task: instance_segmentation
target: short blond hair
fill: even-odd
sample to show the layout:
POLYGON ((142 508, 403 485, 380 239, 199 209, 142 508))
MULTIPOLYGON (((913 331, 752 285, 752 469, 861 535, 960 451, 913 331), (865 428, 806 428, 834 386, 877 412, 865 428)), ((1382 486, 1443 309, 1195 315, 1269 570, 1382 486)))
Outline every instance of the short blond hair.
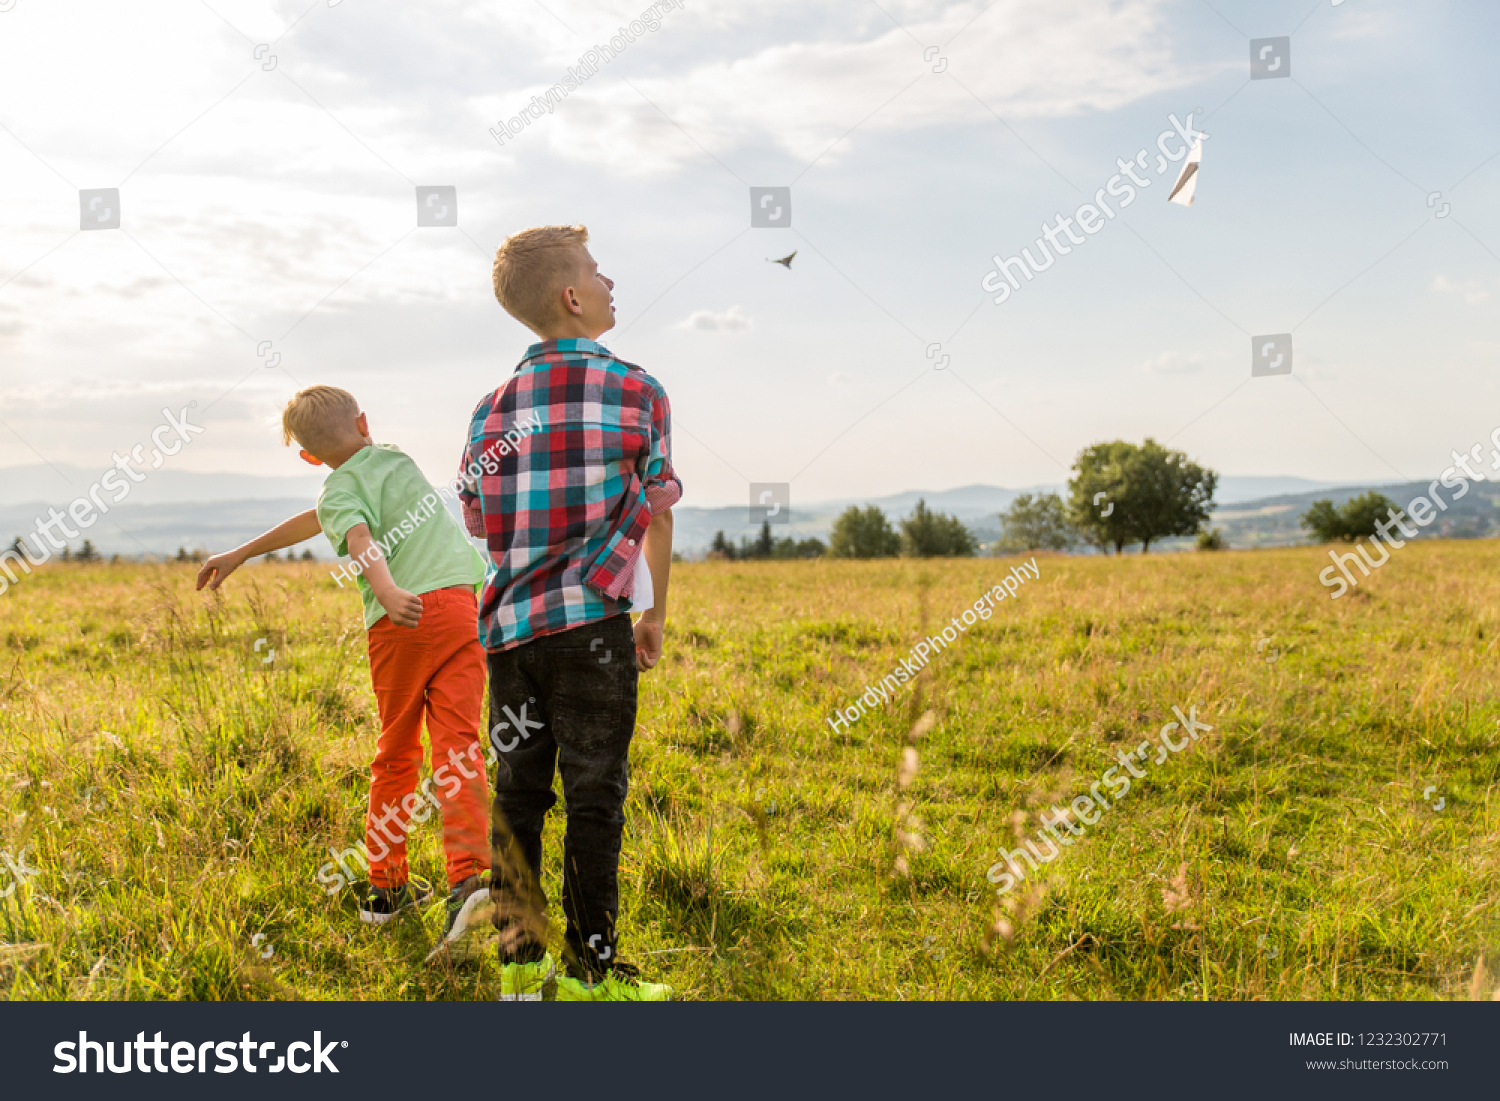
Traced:
POLYGON ((282 414, 283 442, 288 446, 295 439, 302 448, 315 455, 333 450, 353 431, 352 421, 360 415, 359 404, 350 392, 332 386, 320 385, 302 389, 287 404, 282 414))
POLYGON ((509 236, 498 249, 493 268, 493 284, 497 299, 506 311, 537 333, 559 318, 561 312, 558 297, 563 288, 579 281, 584 248, 590 235, 583 225, 555 225, 527 229, 509 236))

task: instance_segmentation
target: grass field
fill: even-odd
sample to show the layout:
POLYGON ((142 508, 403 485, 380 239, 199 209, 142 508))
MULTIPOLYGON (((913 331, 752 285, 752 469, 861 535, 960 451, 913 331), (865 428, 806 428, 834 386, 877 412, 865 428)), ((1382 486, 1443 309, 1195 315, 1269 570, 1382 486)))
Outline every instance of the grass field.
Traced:
MULTIPOLYGON (((622 870, 622 953, 687 998, 1401 999, 1499 997, 1500 719, 1500 541, 1415 543, 1337 602, 1315 580, 1327 557, 1317 549, 1093 558, 1039 557, 1040 575, 933 661, 929 674, 844 731, 826 722, 999 579, 1015 560, 686 564, 674 568, 666 657, 643 679, 622 870), (1084 793, 1117 756, 1172 722, 1175 704, 1214 728, 1141 780, 1078 841, 998 901, 986 869, 1038 828, 1037 813, 1084 793), (904 753, 915 725, 916 771, 904 753)), ((192 592, 193 566, 47 567, 0 598, 0 849, 37 873, 0 871, 0 986, 10 998, 236 998, 471 999, 495 996, 495 962, 463 968, 421 962, 440 931, 440 910, 374 931, 357 921, 353 894, 326 895, 315 870, 360 839, 376 722, 356 598, 335 588, 324 565, 247 566, 214 598, 192 592)), ((414 836, 414 870, 442 880, 435 821, 414 836)), ((547 888, 557 905, 559 819, 549 826, 547 888)))

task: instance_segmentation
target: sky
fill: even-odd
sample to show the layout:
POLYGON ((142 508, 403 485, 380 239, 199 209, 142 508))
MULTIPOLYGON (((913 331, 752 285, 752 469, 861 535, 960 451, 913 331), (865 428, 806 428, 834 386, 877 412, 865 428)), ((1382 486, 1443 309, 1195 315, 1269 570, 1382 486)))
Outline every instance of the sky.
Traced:
POLYGON ((326 382, 356 394, 379 441, 402 446, 433 480, 450 478, 473 406, 507 377, 533 337, 493 300, 490 259, 505 235, 538 223, 585 223, 601 270, 616 281, 617 326, 601 342, 659 378, 672 397, 674 456, 689 506, 744 505, 751 483, 790 483, 791 504, 983 483, 1013 487, 1063 482, 1078 451, 1099 440, 1154 438, 1223 473, 1382 483, 1432 477, 1500 425, 1495 306, 1500 294, 1500 74, 1493 62, 1500 4, 1362 0, 1174 0, 934 2, 692 0, 642 17, 646 0, 188 0, 0 0, 0 468, 50 463, 103 470, 183 407, 204 431, 169 462, 182 471, 299 475, 309 471, 279 439, 279 409, 299 387, 326 382), (1148 185, 999 304, 990 272, 1095 196, 1140 149, 1148 185), (1158 160, 1158 136, 1188 116, 1206 136, 1194 205, 1165 201, 1179 165, 1158 160), (500 144, 491 134, 617 34, 618 53, 500 144), (1292 374, 1251 377, 1253 338, 1291 334, 1292 374), (82 189, 119 188, 119 228, 80 229, 82 189), (418 187, 456 188, 457 226, 418 226, 418 187), (751 188, 790 188, 789 226, 752 227, 751 188), (1284 76, 1250 79, 1252 39, 1290 37, 1284 76))

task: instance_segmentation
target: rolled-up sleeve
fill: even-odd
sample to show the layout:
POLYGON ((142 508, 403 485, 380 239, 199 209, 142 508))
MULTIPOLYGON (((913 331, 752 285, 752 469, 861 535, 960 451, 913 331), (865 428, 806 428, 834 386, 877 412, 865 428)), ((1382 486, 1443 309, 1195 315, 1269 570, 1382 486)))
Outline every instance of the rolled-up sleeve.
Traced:
POLYGON ((665 393, 658 390, 653 399, 650 418, 651 427, 649 452, 642 477, 642 484, 646 502, 653 516, 667 511, 681 500, 683 488, 673 466, 671 456, 671 418, 670 403, 665 393))
POLYGON ((476 442, 475 431, 481 432, 491 404, 488 399, 480 404, 471 418, 468 442, 464 449, 459 466, 457 478, 462 484, 458 498, 465 527, 468 535, 483 539, 486 535, 482 504, 482 491, 478 477, 470 474, 470 470, 482 465, 477 462, 483 445, 482 434, 476 442))

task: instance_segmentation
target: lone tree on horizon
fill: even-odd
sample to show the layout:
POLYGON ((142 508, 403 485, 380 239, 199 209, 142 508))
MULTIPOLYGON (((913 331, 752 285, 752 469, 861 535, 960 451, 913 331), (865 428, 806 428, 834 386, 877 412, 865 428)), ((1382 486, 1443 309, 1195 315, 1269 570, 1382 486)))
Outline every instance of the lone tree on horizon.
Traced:
POLYGON ((1218 474, 1190 461, 1184 452, 1168 450, 1149 437, 1139 446, 1120 440, 1094 445, 1080 452, 1074 464, 1075 477, 1069 482, 1069 518, 1088 540, 1104 549, 1112 544, 1119 555, 1127 544, 1139 542, 1145 554, 1153 540, 1196 534, 1210 518, 1218 474))
POLYGON ((1362 538, 1373 538, 1377 535, 1376 523, 1387 518, 1402 513, 1395 503, 1379 492, 1371 490, 1365 494, 1351 498, 1340 507, 1335 507, 1329 498, 1317 499, 1299 519, 1301 526, 1309 530, 1316 542, 1352 541, 1362 538))

